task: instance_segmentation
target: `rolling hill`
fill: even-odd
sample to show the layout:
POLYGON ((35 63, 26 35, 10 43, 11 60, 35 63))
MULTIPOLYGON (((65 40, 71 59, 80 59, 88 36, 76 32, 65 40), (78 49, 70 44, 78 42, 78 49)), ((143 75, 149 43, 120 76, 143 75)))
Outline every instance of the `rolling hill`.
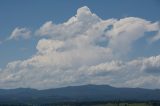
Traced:
POLYGON ((160 100, 160 90, 149 89, 137 88, 118 88, 107 85, 82 85, 80 86, 72 86, 60 88, 49 89, 43 90, 39 90, 27 88, 7 89, 0 89, 0 103, 47 103, 66 102, 83 102, 102 101, 119 101, 117 100, 126 101, 128 100, 133 101, 141 101, 156 100, 160 100))

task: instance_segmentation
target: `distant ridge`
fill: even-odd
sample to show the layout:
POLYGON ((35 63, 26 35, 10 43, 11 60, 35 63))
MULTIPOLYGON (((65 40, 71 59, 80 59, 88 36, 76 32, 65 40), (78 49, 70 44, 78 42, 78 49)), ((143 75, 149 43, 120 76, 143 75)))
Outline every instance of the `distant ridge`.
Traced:
POLYGON ((155 100, 159 101, 160 99, 160 91, 159 89, 153 90, 154 89, 135 88, 118 88, 107 85, 83 85, 79 86, 71 86, 59 88, 49 89, 43 90, 39 90, 27 88, 7 89, 0 89, 0 103, 47 103, 66 102, 85 102, 90 101, 88 102, 95 101, 119 101, 117 100, 126 101, 128 100, 133 101, 144 101, 155 100))

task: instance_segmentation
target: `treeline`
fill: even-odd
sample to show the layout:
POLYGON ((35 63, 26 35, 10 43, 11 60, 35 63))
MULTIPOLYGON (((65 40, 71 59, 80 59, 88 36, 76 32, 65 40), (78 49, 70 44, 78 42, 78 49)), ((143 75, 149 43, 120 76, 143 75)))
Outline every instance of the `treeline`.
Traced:
POLYGON ((0 102, 0 106, 99 106, 97 105, 106 106, 137 106, 135 105, 142 106, 160 106, 160 101, 146 101, 148 102, 144 101, 146 102, 142 101, 106 101, 108 102, 104 101, 99 101, 101 102, 97 101, 99 102, 65 102, 55 103, 39 104, 29 103, 23 104, 19 103, 15 104, 17 103, 9 104, 11 103, 5 103, 1 104, 0 102))

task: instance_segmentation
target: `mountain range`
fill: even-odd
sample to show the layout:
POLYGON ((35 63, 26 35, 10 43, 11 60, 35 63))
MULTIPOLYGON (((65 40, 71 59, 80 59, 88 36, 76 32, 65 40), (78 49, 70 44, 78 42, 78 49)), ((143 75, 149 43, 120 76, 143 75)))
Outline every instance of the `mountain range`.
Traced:
POLYGON ((41 90, 34 89, 28 88, 7 89, 0 89, 0 103, 37 103, 41 104, 46 103, 68 102, 83 102, 102 101, 146 101, 154 100, 159 101, 160 99, 160 89, 154 89, 134 88, 118 88, 107 85, 82 85, 80 86, 70 86, 66 87, 49 89, 41 90))

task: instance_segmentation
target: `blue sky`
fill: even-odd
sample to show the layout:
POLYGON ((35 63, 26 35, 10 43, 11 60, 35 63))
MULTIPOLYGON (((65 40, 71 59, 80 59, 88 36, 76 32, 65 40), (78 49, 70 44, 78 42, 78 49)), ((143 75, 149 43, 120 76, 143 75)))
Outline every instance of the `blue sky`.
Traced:
MULTIPOLYGON (((158 33, 160 25, 159 23, 160 19, 160 0, 76 0, 33 0, 16 0, 12 1, 8 0, 1 0, 0 3, 0 59, 0 72, 5 75, 0 76, 2 79, 6 74, 7 70, 17 70, 21 69, 16 67, 17 68, 10 69, 10 63, 16 63, 16 65, 21 66, 17 61, 29 65, 32 63, 26 63, 29 61, 39 61, 32 58, 43 57, 50 57, 50 54, 53 59, 45 61, 45 63, 50 66, 50 62, 57 61, 55 62, 56 66, 47 70, 60 70, 60 72, 64 69, 71 70, 75 69, 80 70, 87 67, 89 71, 91 65, 92 66, 98 67, 102 64, 107 64, 106 67, 110 67, 110 64, 120 64, 112 61, 121 61, 127 68, 134 60, 139 61, 136 59, 145 58, 140 61, 147 64, 152 60, 152 56, 159 56, 160 52, 160 43, 159 38, 160 34, 158 33), (82 26, 88 29, 84 29, 78 26, 70 26, 77 28, 72 30, 68 29, 71 33, 67 32, 67 26, 63 33, 61 29, 65 28, 65 22, 67 23, 70 18, 75 16, 74 20, 79 20, 78 17, 82 17, 82 23, 87 22, 94 26, 96 22, 99 23, 103 23, 102 19, 103 20, 110 20, 116 21, 112 26, 117 25, 122 22, 126 24, 135 21, 135 25, 131 26, 131 29, 125 30, 121 32, 127 37, 118 37, 113 40, 114 36, 121 36, 121 34, 114 35, 111 31, 105 33, 106 38, 100 37, 97 38, 89 43, 93 43, 99 42, 107 44, 106 51, 104 51, 96 46, 85 44, 86 48, 78 48, 84 46, 80 43, 72 43, 69 41, 74 39, 67 36, 76 36, 83 35, 89 32, 88 31, 92 30, 91 26, 83 25, 82 26), (68 52, 60 57, 56 60, 51 51, 50 50, 54 48, 62 51, 69 50, 69 55, 73 55, 70 50, 74 48, 76 52, 81 53, 81 51, 87 51, 82 53, 83 56, 81 61, 76 63, 78 58, 71 57, 65 58, 68 52), (69 59, 73 59, 76 64, 73 66, 72 62, 70 63, 71 65, 63 67, 64 66, 63 62, 67 61, 72 61, 69 59), (92 57, 89 56, 90 52, 94 52, 100 54, 98 58, 96 55, 92 57), (144 29, 144 32, 136 31, 141 28, 144 29), (63 44, 68 45, 61 48, 58 47, 63 44), (123 46, 117 46, 117 42, 121 44, 123 46), (79 45, 76 47, 69 47, 72 45, 79 45), (86 18, 91 18, 92 23, 86 18), (62 42, 56 42, 52 40, 57 40, 62 42), (77 13, 78 8, 81 12, 77 13), (59 67, 59 61, 62 61, 59 67), (135 30, 134 34, 131 30, 135 30), (75 35, 71 35, 76 31, 75 35), (108 52, 105 54, 101 53, 103 52, 108 52), (104 56, 105 59, 100 59, 104 56), (59 46, 54 47, 55 44, 59 46), (96 16, 92 15, 96 13, 96 16), (111 48, 111 51, 107 50, 111 48), (87 63, 85 65, 81 63, 87 63), (157 40, 150 41, 154 39, 157 40), (92 16, 85 15, 87 14, 92 16), (100 40, 104 40, 103 42, 100 40), (110 59, 108 55, 111 57, 110 59), (24 37, 29 36, 26 38, 24 37)), ((74 79, 68 82, 67 81, 68 85, 81 84, 88 83, 103 84, 103 81, 98 82, 98 79, 102 79, 102 77, 95 76, 98 78, 93 80, 94 79, 83 78, 87 80, 82 83, 81 79, 74 79)), ((9 83, 0 87, 4 88, 25 87, 44 88, 40 85, 34 86, 31 84, 22 85, 16 80, 15 86, 9 83)), ((149 76, 150 77, 149 81, 154 80, 160 81, 158 78, 153 75, 146 75, 144 72, 143 75, 138 77, 140 79, 145 76, 149 76)), ((124 85, 119 82, 113 81, 106 83, 111 85, 115 82, 115 86, 130 86, 127 82, 124 85)), ((145 70, 159 70, 159 64, 154 65, 152 62, 150 67, 145 70)), ((30 66, 21 70, 38 70, 40 66, 36 67, 32 66, 33 64, 30 66)), ((19 75, 18 72, 12 73, 8 72, 8 77, 11 76, 21 77, 24 75, 19 75)), ((39 76, 45 76, 40 80, 51 82, 56 79, 45 79, 46 76, 42 74, 39 76)), ((144 87, 148 87, 145 82, 141 85, 134 85, 137 86, 144 87)), ((56 87, 62 86, 62 82, 58 83, 56 87)), ((159 87, 158 84, 152 86, 152 88, 159 87)), ((139 69, 140 70, 147 67, 144 66, 139 69)), ((48 84, 48 88, 51 87, 49 82, 48 84)), ((98 31, 94 30, 91 32, 96 31, 95 33, 98 33, 98 31)), ((122 75, 116 75, 117 78, 122 75)), ((43 58, 42 62, 47 58, 43 58)), ((108 76, 112 78, 116 76, 108 76)), ((11 81, 15 80, 13 77, 11 81)), ((120 29, 114 30, 115 32, 120 29)), ((28 71, 27 77, 28 73, 33 73, 28 71)), ((85 73, 81 72, 83 74, 89 74, 85 73)), ((130 81, 134 81, 133 79, 130 81)))
MULTIPOLYGON (((51 20, 55 23, 60 23, 66 21, 72 16, 75 14, 78 8, 83 6, 87 6, 95 13, 103 19, 115 18, 132 17, 138 17, 146 19, 151 21, 155 21, 160 20, 160 4, 159 0, 126 0, 119 0, 121 1, 113 0, 103 0, 99 1, 95 0, 92 1, 88 0, 77 0, 79 1, 72 0, 68 1, 64 0, 56 0, 58 1, 50 0, 45 1, 43 0, 36 1, 28 0, 16 0, 12 1, 8 0, 1 0, 0 7, 1 18, 0 19, 1 24, 0 25, 1 30, 0 33, 0 40, 3 41, 11 34, 12 30, 16 27, 27 27, 31 29, 32 30, 34 30, 38 28, 44 23, 47 21, 51 20)), ((10 61, 16 60, 19 59, 24 59, 30 56, 34 53, 36 52, 35 47, 38 40, 37 39, 39 38, 35 38, 30 40, 24 41, 8 41, 3 43, 3 45, 0 45, 0 49, 2 50, 0 54, 0 58, 4 61, 0 61, 0 66, 3 67, 10 61), (25 47, 27 51, 23 50, 25 47), (17 50, 14 49, 17 48, 17 50)), ((156 49, 155 53, 156 55, 157 47, 156 49)), ((148 52, 148 49, 145 51, 148 52)), ((158 45, 160 45, 159 42, 158 45)))

